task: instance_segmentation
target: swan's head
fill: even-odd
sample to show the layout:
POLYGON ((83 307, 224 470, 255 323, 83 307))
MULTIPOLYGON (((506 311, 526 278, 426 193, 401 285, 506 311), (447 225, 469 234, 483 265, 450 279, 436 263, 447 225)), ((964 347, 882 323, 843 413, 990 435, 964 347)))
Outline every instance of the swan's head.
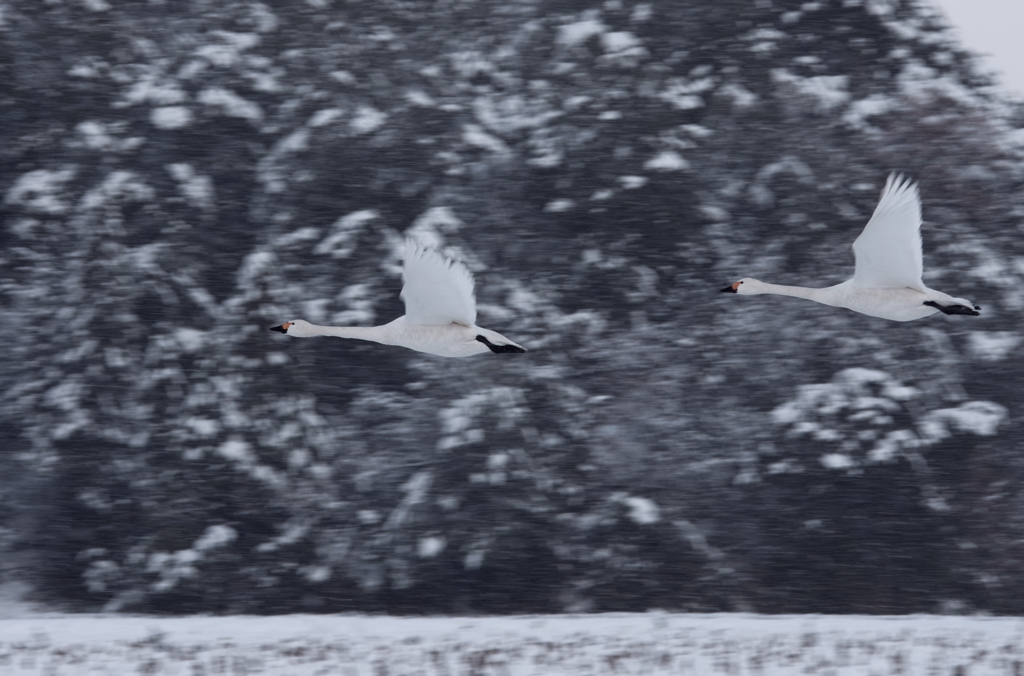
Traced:
POLYGON ((308 321, 297 319, 278 326, 272 327, 269 330, 278 332, 295 337, 303 337, 311 335, 310 330, 312 326, 308 321))
POLYGON ((721 290, 723 292, 736 293, 746 295, 759 294, 764 292, 762 283, 758 280, 750 278, 744 278, 721 290))

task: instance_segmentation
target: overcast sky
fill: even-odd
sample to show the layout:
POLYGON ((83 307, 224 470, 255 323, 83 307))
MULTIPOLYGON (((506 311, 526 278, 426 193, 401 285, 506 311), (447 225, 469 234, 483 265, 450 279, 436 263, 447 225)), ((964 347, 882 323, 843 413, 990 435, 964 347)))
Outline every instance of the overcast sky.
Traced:
POLYGON ((1018 98, 1024 98, 1024 0, 932 0, 942 9, 960 34, 963 44, 972 51, 985 56, 984 62, 988 68, 999 72, 1001 84, 1018 98))

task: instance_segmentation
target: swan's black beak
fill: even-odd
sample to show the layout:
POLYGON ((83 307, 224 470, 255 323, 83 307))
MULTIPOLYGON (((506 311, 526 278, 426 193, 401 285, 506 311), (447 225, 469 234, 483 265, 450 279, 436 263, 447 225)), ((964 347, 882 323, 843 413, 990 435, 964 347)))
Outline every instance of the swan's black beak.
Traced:
POLYGON ((723 289, 721 289, 721 292, 736 293, 737 293, 737 291, 734 285, 731 285, 723 289))
POLYGON ((284 324, 280 326, 272 327, 268 330, 279 332, 283 334, 287 334, 287 328, 284 324))

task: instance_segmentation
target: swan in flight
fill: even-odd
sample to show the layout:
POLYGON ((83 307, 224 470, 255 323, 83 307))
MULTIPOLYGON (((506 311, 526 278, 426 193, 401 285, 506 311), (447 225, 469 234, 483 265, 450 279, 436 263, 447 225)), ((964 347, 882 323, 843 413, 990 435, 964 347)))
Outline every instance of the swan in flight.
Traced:
POLYGON ((743 295, 774 294, 799 297, 836 307, 841 307, 872 316, 897 321, 912 321, 940 312, 951 315, 979 315, 981 308, 968 300, 951 296, 927 287, 922 282, 923 265, 920 229, 922 220, 919 194, 917 184, 894 173, 889 176, 876 209, 860 236, 854 241, 855 269, 852 279, 827 288, 810 288, 772 284, 749 278, 739 280, 721 291, 743 295))
POLYGON ((410 238, 405 245, 403 275, 404 285, 400 295, 407 313, 385 325, 366 327, 319 326, 301 319, 286 322, 269 330, 297 337, 328 336, 366 340, 389 345, 394 345, 444 357, 465 357, 482 353, 524 353, 525 349, 496 332, 476 326, 476 306, 473 277, 463 264, 446 259, 434 250, 420 247, 410 238))

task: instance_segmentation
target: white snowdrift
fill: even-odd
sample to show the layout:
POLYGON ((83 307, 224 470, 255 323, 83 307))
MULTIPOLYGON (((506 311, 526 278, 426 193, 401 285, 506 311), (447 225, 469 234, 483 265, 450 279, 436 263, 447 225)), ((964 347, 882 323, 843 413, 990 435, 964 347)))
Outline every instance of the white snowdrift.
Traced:
POLYGON ((173 618, 114 616, 46 616, 0 620, 0 674, 276 674, 292 676, 323 674, 455 675, 566 676, 581 674, 710 675, 723 674, 775 676, 802 674, 840 676, 954 674, 1016 674, 1024 663, 1024 619, 939 616, 875 617, 853 616, 763 616, 736 614, 692 615, 652 613, 573 616, 540 616, 457 618, 407 618, 352 616, 203 617, 173 618))

